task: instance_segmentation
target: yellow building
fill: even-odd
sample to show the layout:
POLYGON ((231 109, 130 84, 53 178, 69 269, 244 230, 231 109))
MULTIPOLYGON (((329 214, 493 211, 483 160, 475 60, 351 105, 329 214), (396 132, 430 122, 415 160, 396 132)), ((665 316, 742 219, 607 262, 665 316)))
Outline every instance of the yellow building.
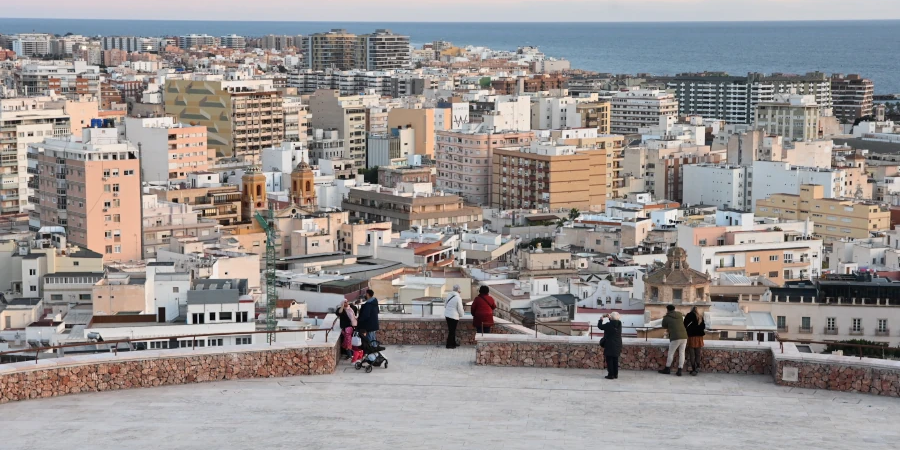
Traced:
POLYGON ((581 115, 583 127, 592 128, 596 128, 601 135, 610 134, 610 122, 611 102, 601 102, 579 103, 575 110, 581 115))
POLYGON ((776 194, 757 202, 755 214, 759 217, 771 217, 786 220, 800 221, 809 220, 814 223, 814 235, 828 242, 845 238, 860 239, 869 238, 871 232, 885 231, 890 229, 890 212, 887 207, 876 202, 847 199, 834 199, 824 198, 824 187, 820 185, 801 185, 800 195, 786 194, 776 194))
POLYGON ((597 136, 596 129, 552 130, 550 141, 533 141, 529 147, 503 148, 497 149, 493 152, 491 202, 492 206, 502 209, 531 208, 569 209, 574 208, 585 210, 602 211, 614 191, 613 186, 614 173, 613 164, 622 147, 622 136, 597 136))
POLYGON ((279 145, 285 138, 283 96, 274 86, 271 80, 243 80, 231 81, 196 79, 182 80, 167 80, 165 87, 165 114, 175 118, 178 122, 208 127, 208 149, 215 152, 217 158, 237 158, 249 162, 257 162, 262 149, 279 145))

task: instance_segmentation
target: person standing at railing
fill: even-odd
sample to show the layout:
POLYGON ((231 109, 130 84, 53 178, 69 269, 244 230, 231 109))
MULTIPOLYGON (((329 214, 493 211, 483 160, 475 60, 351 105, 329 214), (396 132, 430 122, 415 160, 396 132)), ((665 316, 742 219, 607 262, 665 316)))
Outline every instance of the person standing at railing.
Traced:
POLYGON ((491 328, 494 323, 493 319, 496 306, 496 302, 489 294, 489 290, 488 286, 481 286, 479 289, 479 294, 473 301, 471 308, 471 313, 473 317, 473 324, 477 333, 491 333, 491 328))
POLYGON ((682 371, 685 360, 685 350, 688 336, 685 327, 683 314, 675 310, 674 305, 667 305, 667 313, 662 320, 662 327, 668 330, 669 339, 670 341, 666 367, 658 372, 662 374, 670 374, 675 355, 677 352, 679 356, 678 363, 677 376, 682 376, 682 371))
POLYGON ((379 329, 379 306, 378 301, 373 290, 367 289, 365 296, 366 300, 361 306, 359 312, 357 328, 358 332, 362 333, 366 333, 366 337, 371 341, 377 341, 376 333, 379 329))
POLYGON ((701 364, 702 350, 704 346, 704 338, 706 325, 703 318, 703 314, 699 311, 697 307, 693 307, 690 313, 685 317, 684 322, 688 337, 687 348, 687 357, 692 376, 697 376, 701 364))
POLYGON ((353 330, 357 325, 357 310, 355 306, 350 304, 349 300, 344 299, 337 311, 338 316, 342 333, 342 344, 341 346, 345 355, 345 359, 353 358, 352 343, 353 330))
POLYGON ((445 318, 447 322, 448 332, 446 348, 452 349, 457 347, 456 334, 457 327, 460 319, 465 313, 459 285, 454 285, 452 290, 448 295, 445 305, 445 318))
POLYGON ((609 379, 618 379, 619 359, 623 345, 622 340, 622 325, 619 313, 613 312, 602 317, 597 327, 604 332, 603 339, 601 343, 604 349, 604 353, 608 375, 604 378, 609 379))

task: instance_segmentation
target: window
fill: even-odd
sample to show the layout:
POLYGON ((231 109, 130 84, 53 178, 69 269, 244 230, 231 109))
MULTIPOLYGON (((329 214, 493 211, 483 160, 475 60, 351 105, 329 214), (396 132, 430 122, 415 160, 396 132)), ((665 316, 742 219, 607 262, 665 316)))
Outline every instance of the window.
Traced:
POLYGON ((176 286, 172 288, 172 292, 175 293, 179 293, 180 291, 179 287, 176 286))
POLYGON ((121 253, 121 245, 115 245, 114 248, 113 253, 117 253, 115 254, 121 253))
POLYGON ((710 265, 711 263, 711 259, 707 258, 705 261, 705 263, 706 265, 710 265))
POLYGON ((793 254, 789 253, 785 253, 783 256, 784 258, 784 262, 787 263, 791 263, 793 259, 793 254))
POLYGON ((860 332, 862 331, 861 318, 853 318, 851 324, 851 331, 854 332, 860 332))
POLYGON ((699 245, 701 246, 705 246, 707 245, 707 241, 706 239, 702 239, 699 241, 699 245))
POLYGON ((120 185, 116 183, 112 185, 112 192, 119 192, 120 190, 120 185))
POLYGON ((51 300, 55 300, 59 301, 63 300, 63 298, 62 294, 52 294, 51 296, 51 300))
POLYGON ((91 300, 91 294, 79 294, 79 300, 91 300))
POLYGON ((250 345, 251 343, 251 338, 249 337, 236 337, 235 340, 235 345, 250 345))
POLYGON ((29 287, 29 291, 32 292, 37 292, 37 286, 33 285, 32 285, 30 286, 29 287))
POLYGON ((237 322, 241 323, 245 323, 248 322, 248 312, 244 311, 245 312, 239 312, 237 315, 237 322))
POLYGON ((751 262, 756 263, 760 262, 760 257, 751 257, 751 262))
POLYGON ((778 261, 778 255, 770 255, 769 258, 770 261, 778 261))
POLYGON ((888 332, 887 319, 878 319, 877 322, 877 331, 881 333, 886 333, 888 332))
POLYGON ((207 340, 207 346, 211 347, 218 346, 223 346, 223 339, 219 338, 211 338, 207 340))
POLYGON ((216 319, 216 313, 214 312, 210 312, 209 315, 209 320, 211 321, 215 321, 216 319))
POLYGON ((125 176, 129 176, 134 175, 134 170, 125 170, 124 173, 125 176))
POLYGON ((205 315, 202 313, 193 313, 192 316, 192 323, 195 324, 204 324, 205 322, 205 315))
POLYGON ((29 275, 34 276, 36 275, 36 269, 29 269, 29 275))
POLYGON ((219 315, 219 320, 222 321, 229 321, 233 320, 232 313, 233 312, 220 312, 219 315))
POLYGON ((672 290, 673 294, 673 300, 676 301, 681 301, 683 297, 683 290, 681 289, 674 289, 672 290))
POLYGON ((696 297, 701 301, 703 300, 704 296, 704 289, 702 288, 697 288, 696 291, 696 297))
POLYGON ((655 300, 657 299, 659 295, 659 291, 657 287, 651 287, 651 299, 655 300))
POLYGON ((808 330, 812 329, 811 328, 811 321, 810 317, 802 317, 801 320, 801 329, 808 330))
POLYGON ((791 271, 789 270, 784 270, 783 275, 784 275, 784 279, 787 280, 791 279, 791 271))
POLYGON ((548 289, 549 285, 545 284, 543 286, 543 291, 548 291, 548 289))
POLYGON ((777 329, 780 330, 785 330, 787 329, 786 322, 786 316, 777 316, 777 329))
POLYGON ((778 274, 780 274, 776 271, 772 271, 768 273, 768 278, 778 278, 778 274))
POLYGON ((110 230, 108 230, 104 232, 104 235, 105 239, 111 239, 112 237, 112 231, 110 230))

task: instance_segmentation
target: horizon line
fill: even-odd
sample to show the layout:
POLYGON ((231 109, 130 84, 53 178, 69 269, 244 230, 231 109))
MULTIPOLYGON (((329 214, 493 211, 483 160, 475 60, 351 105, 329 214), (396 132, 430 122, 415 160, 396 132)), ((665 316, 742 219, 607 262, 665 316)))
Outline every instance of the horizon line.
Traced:
POLYGON ((167 19, 163 18, 153 19, 92 18, 36 17, 5 17, 0 20, 57 20, 80 21, 101 21, 118 22, 131 21, 152 22, 156 21, 177 22, 245 22, 268 23, 337 23, 360 24, 395 23, 408 23, 413 24, 420 23, 469 24, 473 23, 486 24, 511 23, 520 24, 591 24, 644 23, 648 24, 671 23, 779 23, 796 22, 817 23, 840 22, 900 22, 900 18, 854 19, 784 19, 762 20, 733 20, 729 19, 652 21, 638 20, 598 21, 480 21, 476 20, 464 21, 432 21, 428 20, 414 21, 402 20, 398 21, 384 20, 347 21, 337 20, 274 20, 252 19, 167 19))

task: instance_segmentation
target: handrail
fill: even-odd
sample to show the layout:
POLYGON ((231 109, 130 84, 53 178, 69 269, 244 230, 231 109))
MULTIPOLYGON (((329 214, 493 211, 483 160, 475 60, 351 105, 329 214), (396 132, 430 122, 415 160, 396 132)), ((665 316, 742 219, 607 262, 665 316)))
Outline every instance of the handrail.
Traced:
POLYGON ((782 339, 775 335, 780 345, 780 349, 781 353, 784 353, 784 343, 789 343, 810 344, 832 346, 849 347, 853 347, 858 350, 860 359, 865 357, 863 354, 862 349, 874 349, 882 351, 882 359, 885 359, 884 351, 896 352, 900 353, 900 347, 878 346, 880 345, 860 344, 832 341, 817 341, 793 339, 782 339))
POLYGON ((197 338, 215 337, 222 336, 238 336, 258 334, 277 333, 290 333, 320 331, 325 331, 325 341, 327 344, 329 334, 332 328, 307 328, 309 329, 265 331, 259 331, 195 334, 162 336, 143 338, 132 338, 108 341, 96 342, 85 342, 59 345, 36 348, 30 348, 0 352, 0 356, 35 352, 35 362, 37 363, 40 353, 52 350, 77 347, 81 347, 89 345, 114 345, 111 349, 115 355, 117 353, 119 344, 125 343, 129 345, 134 342, 163 341, 182 338, 190 338, 192 343, 192 349, 196 348, 197 338))

